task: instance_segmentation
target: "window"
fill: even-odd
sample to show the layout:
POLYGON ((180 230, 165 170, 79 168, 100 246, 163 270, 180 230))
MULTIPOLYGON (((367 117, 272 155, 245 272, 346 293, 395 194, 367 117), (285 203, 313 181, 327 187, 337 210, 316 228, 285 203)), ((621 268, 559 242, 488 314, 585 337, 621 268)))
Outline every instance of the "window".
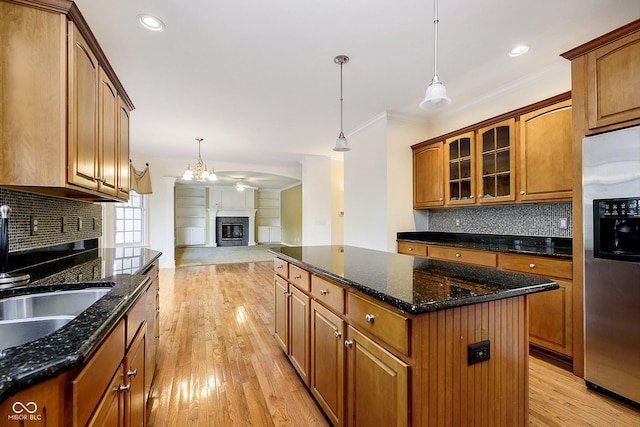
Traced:
POLYGON ((118 246, 140 246, 145 244, 144 228, 145 210, 146 199, 144 195, 140 195, 131 191, 128 203, 117 203, 114 205, 115 213, 115 244, 118 246))

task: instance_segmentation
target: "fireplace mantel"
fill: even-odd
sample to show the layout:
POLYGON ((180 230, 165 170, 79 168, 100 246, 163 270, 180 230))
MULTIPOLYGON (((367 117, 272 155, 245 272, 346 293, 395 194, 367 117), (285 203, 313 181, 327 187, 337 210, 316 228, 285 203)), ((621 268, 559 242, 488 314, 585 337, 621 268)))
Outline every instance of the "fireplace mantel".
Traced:
POLYGON ((208 209, 210 225, 209 229, 210 231, 210 237, 209 241, 211 246, 217 246, 216 239, 216 217, 249 217, 249 240, 248 245, 252 246, 256 245, 255 238, 255 215, 258 209, 246 209, 238 208, 240 209, 226 208, 221 209, 215 208, 208 209))

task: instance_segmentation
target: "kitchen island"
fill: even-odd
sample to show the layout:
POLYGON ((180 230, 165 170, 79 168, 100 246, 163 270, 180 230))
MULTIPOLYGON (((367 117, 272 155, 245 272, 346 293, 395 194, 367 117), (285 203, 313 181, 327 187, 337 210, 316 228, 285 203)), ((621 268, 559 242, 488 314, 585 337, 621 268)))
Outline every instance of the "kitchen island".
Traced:
POLYGON ((334 246, 274 247, 275 336, 294 366, 334 425, 445 426, 476 425, 528 426, 528 318, 527 295, 558 288, 551 279, 353 247, 334 246))

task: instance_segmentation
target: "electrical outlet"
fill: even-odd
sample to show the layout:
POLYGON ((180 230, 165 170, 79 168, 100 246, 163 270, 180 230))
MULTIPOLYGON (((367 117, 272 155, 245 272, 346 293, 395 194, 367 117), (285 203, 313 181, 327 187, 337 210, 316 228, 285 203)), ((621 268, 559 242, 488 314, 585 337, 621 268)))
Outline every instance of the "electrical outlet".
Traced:
POLYGON ((568 222, 567 218, 560 218, 559 223, 559 228, 562 229, 567 229, 568 227, 568 222))
POLYGON ((98 220, 97 218, 93 218, 93 225, 92 223, 93 227, 92 226, 93 230, 94 231, 98 230, 98 220))
POLYGON ((480 362, 490 360, 490 341, 488 340, 468 345, 468 365, 472 365, 480 362))
POLYGON ((68 217, 64 216, 61 219, 61 231, 62 233, 66 233, 69 232, 69 222, 68 217))
POLYGON ((38 219, 33 216, 31 216, 30 219, 30 234, 33 236, 38 234, 38 219))
POLYGON ((460 226, 460 219, 457 219, 456 217, 455 222, 455 226, 460 226))
POLYGON ((77 219, 78 231, 81 231, 83 227, 83 221, 81 217, 78 217, 77 219))

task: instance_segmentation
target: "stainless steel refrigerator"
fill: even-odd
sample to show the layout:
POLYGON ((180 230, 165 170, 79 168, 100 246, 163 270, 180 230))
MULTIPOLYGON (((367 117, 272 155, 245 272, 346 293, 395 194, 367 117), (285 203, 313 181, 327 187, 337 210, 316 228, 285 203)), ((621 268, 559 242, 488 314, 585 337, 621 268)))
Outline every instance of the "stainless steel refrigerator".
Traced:
POLYGON ((590 388, 597 389, 601 388, 640 404, 640 126, 619 130, 583 138, 583 183, 584 305, 585 335, 585 379, 590 388))

